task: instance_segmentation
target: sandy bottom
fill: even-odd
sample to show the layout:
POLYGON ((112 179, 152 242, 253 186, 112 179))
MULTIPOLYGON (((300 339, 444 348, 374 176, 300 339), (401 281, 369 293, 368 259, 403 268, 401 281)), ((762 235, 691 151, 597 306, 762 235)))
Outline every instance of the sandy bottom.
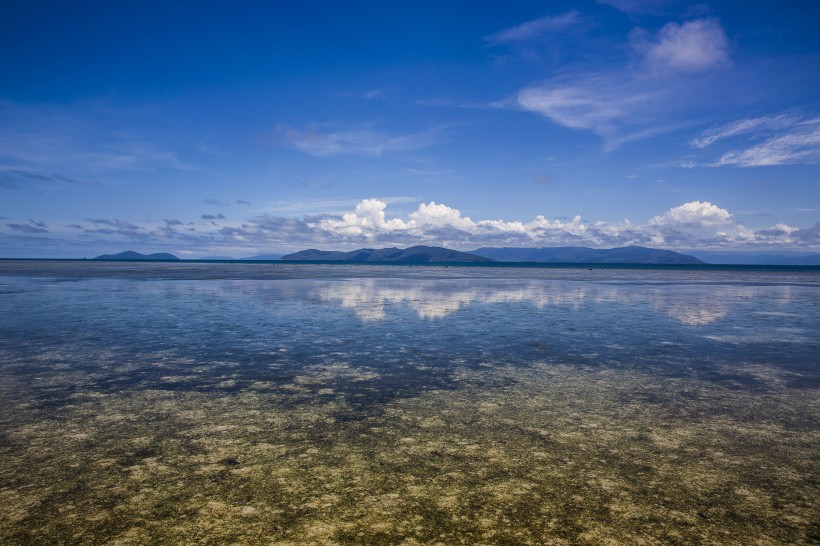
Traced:
POLYGON ((13 375, 0 377, 0 544, 818 544, 820 537, 818 401, 816 391, 795 389, 782 372, 761 366, 732 373, 751 375, 763 386, 753 392, 735 385, 688 379, 660 378, 634 371, 535 364, 525 367, 482 366, 457 370, 450 390, 433 389, 366 407, 333 388, 334 378, 372 380, 374 375, 343 364, 306 367, 303 374, 284 384, 258 382, 233 390, 230 376, 210 391, 172 388, 191 379, 170 375, 162 379, 168 387, 106 394, 59 371, 23 383, 13 375), (49 408, 37 402, 42 393, 67 381, 79 385, 67 402, 49 408))

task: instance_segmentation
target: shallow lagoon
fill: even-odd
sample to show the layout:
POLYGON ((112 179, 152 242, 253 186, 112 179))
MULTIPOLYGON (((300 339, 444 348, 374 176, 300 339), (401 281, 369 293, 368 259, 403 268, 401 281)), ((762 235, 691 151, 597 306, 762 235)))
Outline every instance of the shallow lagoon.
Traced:
POLYGON ((0 538, 2 544, 289 543, 407 544, 678 543, 816 543, 820 538, 818 355, 820 350, 820 275, 812 272, 536 269, 227 264, 92 264, 80 262, 0 263, 0 538))

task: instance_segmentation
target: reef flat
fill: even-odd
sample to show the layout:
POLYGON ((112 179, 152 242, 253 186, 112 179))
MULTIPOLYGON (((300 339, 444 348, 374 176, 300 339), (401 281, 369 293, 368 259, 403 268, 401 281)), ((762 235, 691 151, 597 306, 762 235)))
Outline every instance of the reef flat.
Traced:
POLYGON ((109 279, 61 281, 31 277, 0 277, 0 298, 11 312, 0 318, 0 539, 3 544, 612 544, 809 544, 818 542, 820 417, 817 364, 818 287, 779 276, 768 283, 649 283, 512 278, 444 278, 375 278, 188 281, 109 279))

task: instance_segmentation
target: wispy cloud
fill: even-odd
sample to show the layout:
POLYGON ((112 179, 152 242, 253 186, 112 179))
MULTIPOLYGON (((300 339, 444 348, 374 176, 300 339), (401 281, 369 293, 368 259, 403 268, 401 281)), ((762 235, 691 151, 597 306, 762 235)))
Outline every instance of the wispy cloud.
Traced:
POLYGON ((221 201, 221 200, 213 198, 205 198, 207 199, 203 199, 203 203, 214 206, 224 207, 229 206, 232 204, 230 203, 221 201))
POLYGON ((644 55, 644 61, 652 70, 668 71, 697 72, 726 67, 730 65, 728 42, 725 32, 717 19, 705 18, 685 22, 681 24, 674 22, 667 23, 654 37, 645 31, 637 30, 632 32, 632 42, 635 49, 644 55))
POLYGON ((204 214, 200 217, 205 220, 219 220, 227 218, 223 215, 224 214, 219 213, 221 214, 204 214))
POLYGON ((541 17, 501 31, 486 37, 485 40, 491 44, 499 44, 529 40, 548 33, 561 31, 578 24, 584 19, 578 10, 572 10, 567 13, 541 17))
POLYGON ((29 220, 28 223, 11 223, 5 224, 11 229, 15 231, 30 234, 45 234, 50 232, 45 223, 43 222, 33 220, 29 220))
POLYGON ((664 12, 668 6, 672 3, 671 0, 598 0, 598 4, 603 4, 610 5, 630 15, 649 14, 659 14, 664 12))
POLYGON ((631 45, 640 58, 637 64, 626 59, 621 66, 573 72, 526 87, 517 93, 513 102, 515 107, 536 113, 560 125, 573 129, 592 131, 604 138, 607 149, 612 150, 624 144, 680 129, 693 123, 691 112, 702 106, 702 94, 696 102, 687 91, 698 84, 697 73, 722 69, 729 64, 728 41, 717 19, 700 19, 680 24, 671 22, 654 34, 641 30, 632 32, 631 45))
POLYGON ((783 115, 743 119, 710 129, 691 141, 690 145, 695 148, 703 149, 724 141, 735 142, 733 149, 723 152, 718 160, 706 165, 718 167, 723 166, 755 167, 788 164, 813 164, 820 163, 820 118, 809 118, 783 114, 783 115), (743 143, 736 142, 739 137, 743 137, 743 143))
POLYGON ((363 93, 363 97, 371 100, 378 99, 384 99, 392 91, 387 88, 377 88, 373 89, 367 91, 363 93))
POLYGON ((740 150, 734 150, 722 155, 716 165, 720 166, 733 165, 745 167, 767 166, 798 163, 813 164, 820 162, 820 125, 811 129, 795 132, 771 138, 759 145, 740 150))
POLYGON ((86 182, 73 178, 50 172, 41 172, 18 169, 0 169, 0 188, 5 189, 18 189, 32 183, 51 182, 82 185, 96 185, 100 182, 86 182))
POLYGON ((167 140, 161 133, 139 134, 123 130, 123 120, 140 114, 132 112, 113 112, 112 109, 93 104, 75 104, 68 107, 52 105, 22 105, 0 101, 0 157, 17 167, 19 172, 52 177, 51 180, 76 181, 88 178, 91 173, 125 170, 152 170, 162 168, 185 170, 196 170, 195 166, 181 159, 177 151, 169 148, 163 141, 167 140), (53 173, 72 173, 67 175, 53 173))
POLYGON ((111 220, 109 219, 92 219, 88 218, 84 220, 92 225, 87 226, 83 226, 83 232, 89 234, 112 236, 121 236, 134 241, 145 241, 151 238, 142 227, 126 221, 118 219, 111 220))
MULTIPOLYGON (((358 199, 334 199, 321 198, 317 199, 309 199, 281 201, 270 202, 264 209, 266 213, 282 213, 315 215, 328 214, 341 214, 356 206, 361 201, 358 199)), ((372 198, 387 204, 401 204, 418 202, 418 198, 409 196, 389 196, 372 198)))
POLYGON ((625 93, 619 93, 612 88, 608 79, 596 77, 583 80, 558 81, 526 88, 520 91, 517 96, 518 105, 524 109, 540 114, 561 125, 575 129, 590 129, 603 136, 612 132, 618 122, 638 110, 641 104, 647 101, 647 96, 637 96, 625 93))
POLYGON ((772 116, 744 119, 736 121, 704 131, 701 136, 690 141, 690 145, 695 148, 705 148, 721 140, 738 135, 746 134, 764 129, 781 129, 794 124, 796 118, 789 116, 782 115, 780 116, 772 116))
POLYGON ((350 127, 335 127, 323 125, 315 125, 302 130, 281 125, 277 127, 276 132, 281 142, 300 151, 319 157, 350 155, 377 157, 391 153, 411 151, 428 147, 440 141, 445 127, 438 127, 414 133, 394 134, 383 133, 373 129, 369 124, 350 127))

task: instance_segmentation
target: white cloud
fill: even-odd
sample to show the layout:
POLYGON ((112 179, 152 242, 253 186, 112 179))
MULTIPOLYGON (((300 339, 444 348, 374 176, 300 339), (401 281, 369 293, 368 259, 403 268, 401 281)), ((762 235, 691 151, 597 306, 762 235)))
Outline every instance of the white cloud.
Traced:
POLYGON ((386 202, 375 199, 367 199, 360 202, 353 211, 336 216, 287 220, 288 225, 283 228, 284 219, 265 217, 258 220, 245 231, 253 237, 281 236, 282 232, 311 241, 324 242, 335 248, 350 248, 358 245, 407 246, 414 244, 429 244, 468 249, 484 246, 554 246, 577 245, 604 247, 639 245, 669 248, 729 247, 741 245, 784 244, 803 246, 815 244, 811 231, 780 225, 772 229, 755 232, 735 221, 730 212, 709 202, 694 201, 674 207, 641 225, 625 220, 619 223, 591 222, 578 215, 570 219, 549 219, 540 215, 529 221, 495 219, 475 220, 462 214, 458 209, 436 202, 422 203, 405 218, 388 216, 386 202))
POLYGON ((441 127, 415 133, 392 135, 379 132, 366 125, 344 128, 336 128, 316 126, 301 130, 281 125, 276 130, 277 134, 286 145, 315 156, 324 157, 343 155, 354 155, 376 157, 389 153, 408 151, 429 147, 440 140, 441 127))
POLYGON ((539 114, 561 125, 576 129, 589 129, 601 134, 606 134, 614 126, 615 122, 629 113, 638 99, 631 97, 627 99, 601 93, 595 86, 586 85, 577 87, 560 85, 545 85, 526 88, 518 93, 517 101, 522 108, 539 114))
POLYGON ((603 4, 610 5, 628 14, 656 14, 665 10, 663 9, 670 4, 670 0, 598 0, 598 4, 603 4))
MULTIPOLYGON (((38 231, 34 234, 46 240, 47 236, 80 237, 94 235, 101 241, 136 241, 162 247, 181 244, 193 249, 206 247, 228 249, 236 255, 256 254, 262 251, 309 248, 346 249, 427 244, 469 251, 482 246, 541 247, 556 246, 585 246, 606 248, 635 245, 672 249, 769 248, 820 249, 820 223, 808 229, 779 224, 767 229, 754 231, 737 222, 727 210, 709 202, 693 201, 674 207, 642 224, 625 220, 615 223, 587 220, 578 215, 570 219, 550 219, 540 215, 529 221, 497 219, 474 220, 453 207, 433 201, 419 204, 416 210, 403 217, 390 215, 385 200, 363 199, 350 212, 286 218, 267 214, 245 221, 215 225, 211 222, 185 223, 178 220, 165 220, 163 224, 140 225, 122 220, 90 219, 67 230, 51 226, 48 233, 38 231)), ((34 232, 37 225, 11 219, 5 227, 18 232, 34 232)))
POLYGON ((709 202, 693 201, 673 208, 661 215, 656 216, 649 221, 645 228, 654 232, 655 236, 660 236, 660 240, 677 247, 687 247, 687 241, 696 242, 700 245, 707 245, 718 246, 726 244, 733 244, 753 242, 755 238, 754 232, 735 222, 728 210, 719 207, 709 202))
POLYGON ((662 215, 657 216, 650 220, 650 225, 687 224, 716 225, 726 224, 731 221, 731 215, 728 211, 708 202, 693 201, 671 209, 662 215))
POLYGON ((582 19, 581 13, 576 10, 572 10, 564 14, 549 16, 545 16, 501 31, 487 37, 486 41, 490 43, 495 44, 528 40, 547 33, 560 31, 578 24, 582 19))
POLYGON ((633 31, 631 39, 633 48, 641 55, 638 64, 627 59, 619 66, 610 63, 606 68, 571 73, 526 87, 518 92, 512 102, 516 107, 539 114, 559 125, 578 130, 590 130, 604 138, 608 151, 627 143, 650 138, 691 125, 697 111, 704 107, 704 97, 720 96, 717 86, 697 77, 698 73, 725 67, 729 64, 728 40, 717 19, 698 19, 679 24, 670 22, 654 35, 642 30, 633 31))
POLYGON ((462 218, 460 211, 449 207, 443 204, 436 204, 433 200, 428 204, 421 203, 417 210, 409 215, 410 221, 412 226, 430 226, 437 227, 448 226, 467 231, 473 231, 477 225, 468 217, 462 218))
POLYGON ((655 38, 647 41, 639 40, 633 45, 645 56, 645 61, 653 70, 666 70, 688 72, 694 72, 725 67, 730 64, 729 55, 728 40, 718 20, 708 18, 689 21, 682 24, 670 22, 661 29, 655 38))
POLYGON ((779 116, 770 116, 738 120, 724 125, 707 130, 701 136, 690 141, 691 146, 697 148, 705 148, 721 140, 740 135, 756 132, 762 129, 781 129, 789 126, 795 123, 796 119, 790 116, 781 115, 779 116))
POLYGON ((751 167, 801 163, 812 164, 820 162, 820 118, 804 118, 788 115, 777 115, 764 117, 743 119, 705 131, 701 136, 691 141, 690 146, 703 149, 725 140, 737 140, 738 136, 743 136, 742 146, 723 152, 718 160, 708 165, 713 166, 730 166, 751 167))
POLYGON ((757 146, 741 150, 734 150, 726 153, 717 161, 717 166, 734 165, 745 167, 765 166, 800 163, 817 163, 820 159, 820 128, 816 128, 812 131, 788 134, 772 138, 757 146))
POLYGON ((363 199, 355 208, 353 212, 342 215, 341 219, 323 219, 318 226, 323 230, 347 236, 358 236, 376 232, 386 232, 409 229, 410 225, 399 219, 386 220, 384 211, 387 206, 386 202, 375 199, 363 199))

